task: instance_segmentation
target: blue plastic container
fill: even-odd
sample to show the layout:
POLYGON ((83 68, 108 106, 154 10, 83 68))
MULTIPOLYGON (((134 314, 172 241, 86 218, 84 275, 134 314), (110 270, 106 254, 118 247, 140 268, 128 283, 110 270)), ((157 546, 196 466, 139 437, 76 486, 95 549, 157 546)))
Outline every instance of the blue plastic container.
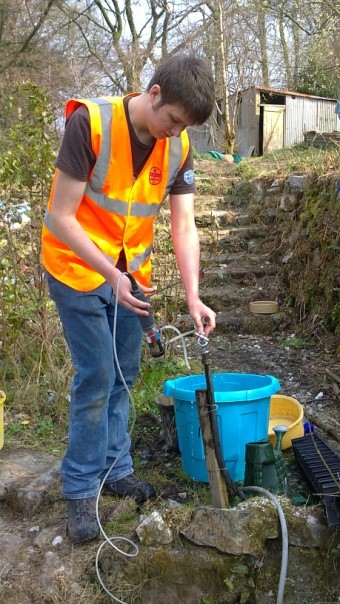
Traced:
MULTIPOLYGON (((270 397, 280 389, 280 382, 274 377, 249 374, 231 373, 217 373, 212 375, 214 397, 217 407, 216 412, 222 456, 231 477, 236 482, 244 480, 245 466, 245 447, 248 442, 255 442, 268 438, 268 431, 270 407, 270 397)), ((204 373, 165 381, 164 394, 174 399, 176 427, 183 468, 188 475, 197 481, 208 482, 203 441, 200 432, 200 426, 195 394, 196 390, 206 389, 206 379, 204 373)))

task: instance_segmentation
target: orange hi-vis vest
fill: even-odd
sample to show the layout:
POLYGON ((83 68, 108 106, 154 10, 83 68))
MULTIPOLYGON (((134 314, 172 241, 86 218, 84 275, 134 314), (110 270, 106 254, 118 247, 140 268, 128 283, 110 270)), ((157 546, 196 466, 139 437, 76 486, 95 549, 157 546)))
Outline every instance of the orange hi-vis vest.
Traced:
MULTIPOLYGON (((66 118, 82 103, 89 110, 92 148, 96 158, 96 162, 87 182, 84 195, 77 212, 77 220, 91 239, 113 264, 117 263, 120 253, 124 249, 127 265, 127 271, 131 272, 139 282, 146 286, 150 286, 151 272, 151 256, 153 240, 153 224, 156 216, 188 154, 189 140, 187 132, 183 131, 180 137, 165 138, 157 141, 140 174, 134 180, 129 131, 122 97, 104 97, 96 99, 69 100, 66 106, 66 118)), ((105 281, 104 277, 94 270, 57 237, 53 232, 50 216, 58 168, 56 169, 42 232, 42 261, 47 271, 60 281, 73 288, 82 291, 89 291, 96 288, 105 281)))

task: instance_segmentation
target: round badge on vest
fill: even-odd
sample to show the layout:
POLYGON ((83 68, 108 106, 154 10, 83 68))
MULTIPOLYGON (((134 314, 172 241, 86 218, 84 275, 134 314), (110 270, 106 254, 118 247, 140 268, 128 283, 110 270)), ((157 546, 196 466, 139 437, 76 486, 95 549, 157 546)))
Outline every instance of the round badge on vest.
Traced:
POLYGON ((161 182, 162 178, 162 171, 157 167, 152 167, 150 171, 149 177, 149 181, 151 185, 157 185, 161 182))

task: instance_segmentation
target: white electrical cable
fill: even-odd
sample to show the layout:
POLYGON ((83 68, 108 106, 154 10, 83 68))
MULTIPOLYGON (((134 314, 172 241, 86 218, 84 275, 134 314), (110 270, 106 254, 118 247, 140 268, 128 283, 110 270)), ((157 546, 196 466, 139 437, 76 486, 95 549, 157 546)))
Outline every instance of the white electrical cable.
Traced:
POLYGON ((170 325, 166 325, 159 329, 160 333, 161 332, 167 329, 170 329, 174 331, 178 334, 178 336, 171 339, 166 342, 165 345, 166 347, 179 339, 181 340, 185 362, 188 369, 190 370, 191 368, 190 364, 189 364, 187 351, 185 342, 184 338, 186 335, 190 335, 196 332, 194 331, 196 330, 191 330, 182 334, 178 328, 174 326, 170 325))
POLYGON ((281 566, 278 590, 276 604, 283 604, 283 601, 288 562, 288 533, 286 520, 280 503, 271 493, 262 487, 254 486, 242 487, 242 491, 257 492, 267 497, 274 505, 277 511, 280 523, 281 529, 282 545, 281 566))
MULTIPOLYGON (((124 449, 122 446, 121 452, 117 456, 105 475, 102 481, 96 500, 96 515, 101 534, 104 538, 103 542, 100 546, 97 551, 95 563, 96 574, 101 585, 107 595, 120 604, 127 604, 114 595, 113 595, 105 585, 101 577, 99 569, 99 559, 102 548, 108 544, 117 552, 127 557, 134 557, 138 555, 139 551, 138 546, 131 540, 123 536, 118 536, 108 537, 102 526, 99 515, 99 502, 104 483, 107 477, 110 473, 112 469, 120 458, 124 449), (132 552, 126 552, 112 542, 119 541, 127 544, 132 547, 132 552)), ((117 322, 118 296, 121 278, 127 273, 122 273, 119 277, 116 288, 116 291, 113 328, 113 351, 115 360, 119 375, 128 394, 131 405, 132 413, 132 418, 130 430, 128 431, 130 438, 134 429, 136 418, 136 408, 130 391, 126 383, 119 364, 116 346, 116 330, 117 322)))
POLYGON ((185 337, 189 335, 193 335, 194 333, 196 336, 196 330, 194 329, 181 333, 179 329, 171 325, 165 325, 164 327, 160 328, 160 332, 161 331, 165 329, 172 329, 176 331, 176 332, 180 334, 176 336, 167 341, 166 344, 167 345, 185 337))

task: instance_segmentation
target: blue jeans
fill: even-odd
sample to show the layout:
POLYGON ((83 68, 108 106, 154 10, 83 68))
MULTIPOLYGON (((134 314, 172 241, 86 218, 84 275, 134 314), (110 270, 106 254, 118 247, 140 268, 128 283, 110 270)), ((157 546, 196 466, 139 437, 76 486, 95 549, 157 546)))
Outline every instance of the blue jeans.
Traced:
MULTIPOLYGON (((95 496, 98 492, 101 481, 114 461, 117 460, 105 481, 111 483, 132 473, 131 442, 128 433, 129 397, 116 366, 113 350, 113 333, 115 297, 111 286, 106 283, 89 292, 80 292, 64 284, 47 273, 47 280, 51 297, 56 304, 62 324, 64 333, 76 372, 72 383, 69 413, 69 433, 68 446, 61 465, 61 473, 63 486, 62 493, 68 499, 80 499, 95 496)), ((137 315, 118 304, 115 340, 118 361, 127 386, 131 388, 139 372, 143 332, 137 315)))

